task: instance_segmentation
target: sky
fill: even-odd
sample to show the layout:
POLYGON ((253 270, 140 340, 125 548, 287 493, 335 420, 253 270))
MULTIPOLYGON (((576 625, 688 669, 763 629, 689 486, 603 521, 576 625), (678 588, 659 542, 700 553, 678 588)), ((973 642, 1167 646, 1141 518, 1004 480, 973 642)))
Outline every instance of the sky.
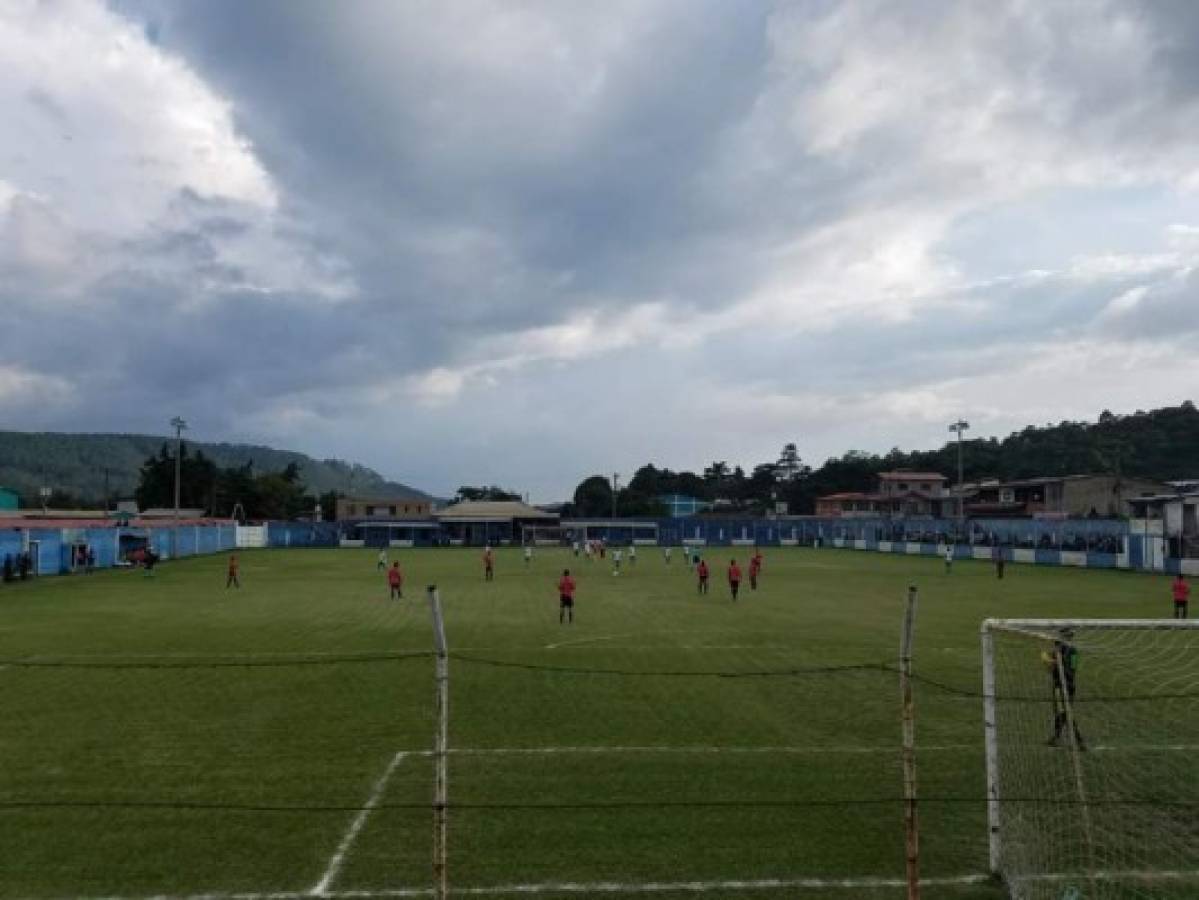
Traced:
POLYGON ((1175 2, 730 2, 707 0, 313 2, 309 0, 0 0, 0 429, 165 433, 180 414, 196 439, 256 442, 366 463, 388 476, 445 496, 462 484, 497 483, 541 501, 564 499, 590 473, 631 473, 646 461, 676 469, 770 461, 792 440, 810 465, 846 451, 937 448, 958 416, 972 423, 968 438, 1199 398, 1199 3, 1175 2))

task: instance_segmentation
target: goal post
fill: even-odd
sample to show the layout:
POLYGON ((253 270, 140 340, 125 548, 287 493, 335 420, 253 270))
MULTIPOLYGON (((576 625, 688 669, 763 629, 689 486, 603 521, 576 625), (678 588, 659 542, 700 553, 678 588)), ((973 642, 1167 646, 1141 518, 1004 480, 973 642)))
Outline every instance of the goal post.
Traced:
POLYGON ((1004 877, 1013 898, 1028 900, 1080 898, 1178 898, 1199 896, 1199 620, 989 619, 981 627, 989 858, 992 871, 1004 877))

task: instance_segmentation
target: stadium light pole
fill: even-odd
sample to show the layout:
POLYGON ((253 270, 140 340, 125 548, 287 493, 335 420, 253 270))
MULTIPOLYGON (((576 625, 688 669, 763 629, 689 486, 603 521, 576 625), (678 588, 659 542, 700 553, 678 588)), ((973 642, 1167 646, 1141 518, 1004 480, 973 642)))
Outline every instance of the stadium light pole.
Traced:
POLYGON ((619 473, 613 473, 612 480, 612 519, 615 520, 617 516, 617 510, 619 483, 619 473))
POLYGON ((955 422, 949 425, 948 430, 957 434, 958 478, 957 482, 958 488, 958 510, 959 528, 964 523, 963 465, 963 451, 962 436, 965 430, 969 429, 969 423, 960 418, 955 422))
POLYGON ((177 415, 170 421, 170 425, 175 429, 176 442, 175 455, 174 513, 174 524, 172 540, 172 558, 176 558, 178 554, 178 536, 180 513, 181 481, 181 451, 182 433, 187 427, 186 421, 177 415))

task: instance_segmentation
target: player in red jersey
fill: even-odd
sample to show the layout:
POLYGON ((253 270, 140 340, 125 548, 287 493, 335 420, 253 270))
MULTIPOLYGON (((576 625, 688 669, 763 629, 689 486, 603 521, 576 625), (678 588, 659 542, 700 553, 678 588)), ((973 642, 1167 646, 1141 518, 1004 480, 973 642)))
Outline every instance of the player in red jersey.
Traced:
POLYGON ((240 589, 239 568, 239 562, 236 554, 231 554, 228 561, 226 589, 233 587, 240 589))
POLYGON ((739 588, 742 577, 742 572, 736 560, 734 559, 730 561, 727 573, 732 599, 736 601, 738 597, 739 588))
POLYGON ((698 594, 705 595, 708 593, 709 581, 709 568, 705 560, 700 558, 696 566, 696 571, 698 579, 698 594))
POLYGON ((576 584, 570 573, 569 569, 564 569, 558 584, 558 589, 560 597, 560 624, 567 622, 573 623, 574 594, 576 589, 576 584))
POLYGON ((749 581, 751 589, 756 591, 758 584, 758 580, 761 570, 763 559, 761 551, 755 548, 755 553, 751 558, 749 566, 749 581))
POLYGON ((387 573, 387 578, 390 588, 390 599, 402 599, 402 583, 403 579, 400 567, 399 562, 395 561, 387 573))
POLYGON ((1172 584, 1172 593, 1174 605, 1174 618, 1179 619, 1185 619, 1187 618, 1190 587, 1180 572, 1172 584))

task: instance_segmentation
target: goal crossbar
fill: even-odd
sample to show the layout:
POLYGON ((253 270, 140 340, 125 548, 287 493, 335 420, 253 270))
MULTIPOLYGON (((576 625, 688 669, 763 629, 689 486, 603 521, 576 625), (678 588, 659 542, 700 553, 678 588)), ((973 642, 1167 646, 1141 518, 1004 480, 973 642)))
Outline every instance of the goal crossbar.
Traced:
POLYGON ((1045 618, 1011 619, 990 618, 983 621, 981 628, 984 634, 988 631, 1001 630, 1029 634, 1035 628, 1056 629, 1066 628, 1096 630, 1138 630, 1143 631, 1188 630, 1199 629, 1199 619, 1174 620, 1170 619, 1049 619, 1045 618))

